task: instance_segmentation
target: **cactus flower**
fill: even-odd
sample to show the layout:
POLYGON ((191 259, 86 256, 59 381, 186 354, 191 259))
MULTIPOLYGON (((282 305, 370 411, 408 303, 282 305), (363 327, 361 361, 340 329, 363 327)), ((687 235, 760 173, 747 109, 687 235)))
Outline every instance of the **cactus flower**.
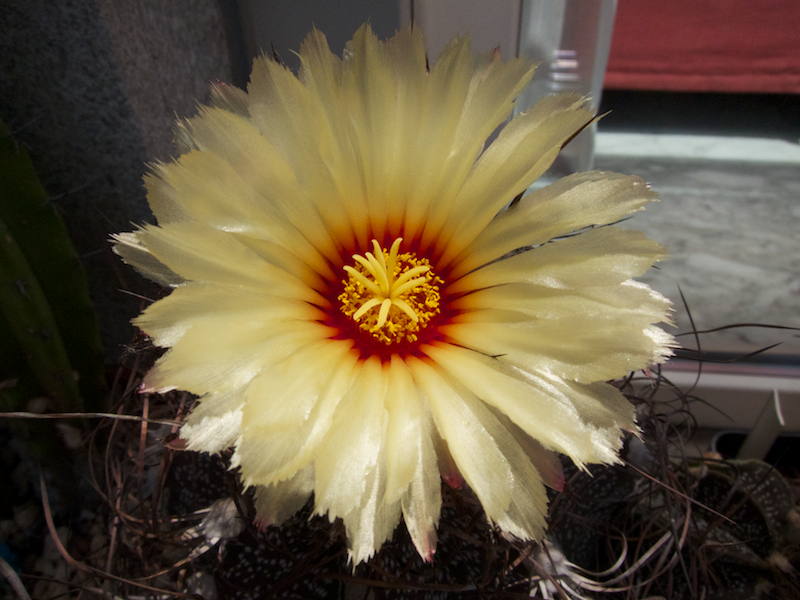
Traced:
POLYGON ((369 559, 403 520, 420 555, 430 561, 435 550, 442 482, 471 487, 493 525, 522 540, 541 538, 548 504, 544 484, 557 488, 564 482, 557 452, 579 464, 616 462, 623 430, 636 430, 633 407, 608 380, 667 359, 673 339, 653 324, 668 319, 669 301, 635 279, 664 256, 664 249, 641 234, 611 225, 655 199, 645 182, 636 177, 597 172, 571 175, 505 206, 547 170, 563 144, 595 118, 585 98, 569 94, 550 97, 509 121, 492 142, 490 136, 507 118, 534 69, 524 58, 503 63, 496 52, 473 58, 469 37, 454 38, 429 67, 420 33, 407 27, 385 42, 363 26, 340 58, 332 54, 322 33, 314 30, 300 48, 301 69, 297 75, 267 57, 257 58, 247 90, 216 86, 211 106, 179 124, 177 137, 184 152, 175 162, 156 166, 147 179, 148 199, 158 223, 115 236, 116 251, 144 275, 173 289, 134 321, 159 346, 169 349, 144 379, 146 391, 186 390, 200 397, 181 432, 190 449, 214 453, 233 446, 232 462, 254 494, 260 523, 281 523, 313 497, 316 513, 343 520, 353 563, 369 559))

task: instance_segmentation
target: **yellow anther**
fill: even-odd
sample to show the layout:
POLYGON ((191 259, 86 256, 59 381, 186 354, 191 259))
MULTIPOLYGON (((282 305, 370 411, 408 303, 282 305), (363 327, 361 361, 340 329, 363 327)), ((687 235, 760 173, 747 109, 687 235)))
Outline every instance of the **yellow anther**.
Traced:
POLYGON ((370 333, 381 342, 388 344, 403 340, 414 342, 420 329, 425 327, 432 317, 439 312, 439 285, 444 282, 432 272, 428 259, 419 258, 413 253, 400 253, 401 238, 396 238, 388 251, 382 248, 376 240, 372 241, 374 252, 365 252, 365 256, 353 255, 353 266, 344 266, 348 279, 344 281, 344 291, 339 297, 342 312, 356 321, 362 330, 370 333))

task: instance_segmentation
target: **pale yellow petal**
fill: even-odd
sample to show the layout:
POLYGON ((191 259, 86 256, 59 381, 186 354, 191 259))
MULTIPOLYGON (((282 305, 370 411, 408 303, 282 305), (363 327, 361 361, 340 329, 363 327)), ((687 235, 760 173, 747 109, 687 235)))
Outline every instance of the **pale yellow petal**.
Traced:
POLYGON ((166 287, 174 287, 185 282, 184 278, 173 271, 152 255, 140 237, 140 232, 117 233, 111 236, 114 243, 113 248, 114 252, 122 258, 125 263, 131 265, 142 275, 166 287))
POLYGON ((410 373, 402 360, 398 356, 394 356, 389 364, 383 367, 387 381, 385 404, 388 415, 387 434, 386 438, 387 486, 386 501, 393 502, 399 500, 410 484, 418 465, 420 459, 419 455, 423 437, 429 437, 429 432, 424 430, 430 425, 425 420, 425 409, 410 373))
POLYGON ((500 360, 531 370, 553 373, 566 378, 586 382, 616 378, 630 371, 663 362, 676 345, 671 336, 650 325, 660 321, 669 322, 669 301, 643 284, 631 281, 615 286, 586 288, 577 290, 549 288, 523 283, 508 284, 478 291, 454 302, 454 307, 466 311, 452 318, 452 324, 443 327, 443 331, 467 346, 490 355, 501 355, 500 360))
MULTIPOLYGON (((296 252, 296 246, 289 248, 263 239, 259 239, 240 234, 231 234, 241 243, 253 251, 259 258, 283 271, 292 275, 314 290, 324 292, 332 282, 342 277, 333 271, 327 262, 322 265, 312 267, 300 257, 300 253, 296 252)), ((321 256, 314 255, 323 262, 321 256)))
POLYGON ((294 474, 292 478, 267 486, 257 486, 255 495, 256 523, 261 527, 272 525, 280 525, 305 505, 313 492, 314 486, 314 470, 312 464, 294 474))
POLYGON ((543 538, 547 525, 546 519, 548 500, 545 489, 537 471, 527 459, 526 455, 521 451, 508 454, 514 457, 509 459, 519 461, 512 463, 512 470, 515 476, 515 483, 508 509, 499 515, 487 515, 501 530, 510 534, 523 541, 539 541, 543 538))
POLYGON ((319 99, 325 111, 337 105, 340 99, 340 89, 342 84, 343 68, 343 60, 331 52, 325 34, 314 27, 303 41, 300 47, 299 56, 301 63, 298 79, 312 91, 319 99))
POLYGON ((173 127, 173 144, 178 154, 182 155, 199 150, 198 145, 191 138, 185 125, 186 121, 179 118, 173 127))
POLYGON ((246 92, 236 87, 222 82, 211 84, 211 104, 216 107, 221 108, 238 115, 248 117, 249 113, 247 108, 248 102, 246 92))
POLYGON ((253 123, 272 146, 276 148, 294 173, 300 187, 328 227, 346 244, 352 243, 353 238, 366 239, 368 234, 364 214, 363 194, 353 194, 353 172, 348 169, 343 173, 337 173, 337 168, 349 165, 340 161, 347 157, 337 153, 338 142, 324 109, 314 94, 287 69, 263 57, 255 61, 248 90, 249 98, 249 111, 253 123), (326 159, 334 161, 329 167, 326 159))
POLYGON ((512 423, 508 426, 513 435, 536 469, 545 485, 557 491, 563 491, 565 480, 562 464, 557 453, 547 450, 536 440, 526 434, 512 423))
POLYGON ((558 377, 525 373, 513 369, 497 360, 463 348, 446 344, 425 347, 425 352, 455 379, 461 382, 483 401, 499 409, 526 433, 543 444, 546 448, 566 454, 578 463, 607 461, 620 446, 621 428, 634 429, 633 407, 614 387, 603 384, 581 385, 564 382, 558 377))
POLYGON ((431 435, 427 434, 419 437, 421 443, 418 448, 419 458, 416 464, 416 468, 408 488, 401 497, 401 503, 404 520, 411 539, 423 560, 431 561, 436 547, 437 536, 436 531, 438 525, 442 502, 441 493, 441 479, 431 435))
MULTIPOLYGON (((329 218, 336 232, 346 229, 343 224, 349 224, 350 232, 342 235, 339 241, 349 248, 353 248, 355 226, 360 236, 366 235, 368 220, 364 218, 367 210, 367 198, 361 174, 361 161, 358 138, 359 133, 351 118, 353 109, 349 91, 353 84, 352 74, 345 68, 347 63, 330 52, 326 38, 321 32, 314 30, 307 37, 300 49, 301 68, 299 76, 314 102, 318 103, 322 111, 319 117, 324 134, 319 136, 318 150, 322 161, 335 182, 335 188, 331 188, 324 193, 335 193, 339 196, 334 201, 332 214, 325 213, 327 223, 329 218)), ((325 201, 324 195, 318 199, 325 201)), ((359 238, 365 243, 366 239, 359 238)))
POLYGON ((434 448, 436 452, 436 462, 438 466, 441 477, 447 485, 454 489, 458 489, 462 488, 465 482, 463 477, 458 468, 446 442, 439 433, 438 429, 434 428, 431 435, 434 448))
POLYGON ((372 557, 385 541, 390 538, 399 522, 401 510, 399 501, 387 502, 385 498, 386 488, 386 478, 385 453, 381 451, 373 469, 368 472, 365 479, 365 491, 360 504, 342 518, 347 532, 349 562, 356 565, 372 557))
MULTIPOLYGON (((470 145, 479 139, 482 145, 495 130, 511 113, 518 97, 529 83, 535 71, 535 65, 524 57, 514 58, 506 62, 501 61, 499 49, 494 49, 481 54, 475 59, 473 72, 457 133, 453 145, 457 151, 465 145, 470 145)), ((446 86, 449 75, 442 72, 442 85, 446 86)), ((439 69, 438 60, 433 70, 439 69)))
POLYGON ((414 544, 424 559, 431 560, 436 544, 436 527, 441 507, 441 483, 432 436, 433 424, 429 409, 417 390, 410 372, 402 359, 394 355, 388 368, 386 407, 389 414, 386 445, 387 480, 385 502, 392 505, 400 499, 407 528, 414 544))
POLYGON ((625 230, 614 227, 601 227, 567 239, 553 242, 496 262, 466 275, 448 286, 448 293, 464 293, 509 283, 524 282, 546 287, 569 289, 579 289, 587 287, 615 285, 641 275, 655 263, 665 257, 665 249, 647 238, 641 232, 625 230))
POLYGON ((620 285, 572 290, 517 283, 487 288, 466 296, 453 303, 453 307, 465 311, 452 319, 451 324, 443 327, 442 331, 465 346, 528 370, 555 374, 573 380, 584 382, 613 379, 633 370, 664 362, 676 345, 673 338, 651 324, 661 321, 669 323, 669 301, 643 284, 628 280, 620 285))
POLYGON ((220 452, 234 445, 241 434, 242 413, 241 408, 244 402, 241 390, 234 390, 227 393, 214 393, 208 394, 199 399, 199 404, 194 408, 181 429, 181 438, 187 440, 187 450, 214 453, 220 452))
POLYGON ((605 320, 577 317, 570 319, 526 321, 522 320, 510 323, 472 322, 443 326, 442 331, 457 343, 490 356, 497 356, 503 362, 533 372, 547 373, 573 381, 588 383, 613 379, 632 371, 663 363, 672 353, 670 348, 674 346, 674 340, 659 328, 623 317, 605 320))
POLYGON ((443 198, 454 198, 485 138, 481 138, 481 131, 472 131, 474 138, 455 143, 473 75, 473 59, 468 37, 454 38, 436 59, 429 73, 425 73, 424 54, 422 65, 415 66, 423 75, 423 85, 417 90, 418 98, 410 107, 414 114, 408 115, 406 124, 401 125, 408 148, 405 159, 400 162, 408 174, 401 183, 402 192, 398 197, 404 201, 405 215, 395 224, 390 215, 390 228, 402 225, 402 229, 392 230, 392 235, 403 235, 412 240, 421 233, 427 213, 433 204, 443 198))
POLYGON ((468 322, 471 314, 480 311, 474 320, 489 320, 480 316, 488 311, 515 311, 539 319, 570 319, 576 316, 605 318, 618 315, 621 319, 636 317, 646 317, 645 325, 658 322, 669 322, 670 301, 644 284, 630 279, 618 285, 573 289, 555 288, 526 283, 513 283, 482 289, 457 299, 451 303, 451 309, 467 311, 464 315, 455 317, 455 321, 468 322))
MULTIPOLYGON (((366 24, 358 30, 349 44, 346 67, 349 77, 344 90, 349 107, 349 114, 357 133, 357 147, 362 167, 362 173, 367 210, 363 217, 369 220, 372 235, 379 239, 383 238, 386 231, 388 214, 397 194, 403 198, 401 178, 405 173, 403 158, 410 147, 401 124, 410 123, 404 111, 416 109, 417 98, 411 98, 412 106, 406 106, 409 100, 403 87, 406 83, 402 77, 407 72, 402 63, 396 66, 388 44, 378 39, 366 24)), ((418 70, 409 82, 410 92, 420 87, 425 70, 418 70)), ((411 49, 409 43, 403 43, 409 38, 409 29, 405 34, 392 42, 411 49)))
POLYGON ((412 357, 406 360, 416 382, 427 395, 436 427, 445 441, 463 477, 480 499, 487 514, 498 515, 508 508, 513 486, 513 478, 506 464, 506 459, 500 450, 498 437, 511 436, 495 427, 492 431, 487 430, 488 411, 467 392, 453 388, 454 381, 445 379, 433 368, 424 362, 412 357))
POLYGON ((296 429, 306 421, 318 402, 324 398, 329 383, 335 379, 332 375, 343 365, 350 352, 351 343, 325 339, 301 348, 289 357, 264 369, 249 385, 245 394, 244 418, 248 429, 257 427, 259 436, 267 435, 271 432, 282 432, 296 429))
POLYGON ((547 496, 538 473, 512 435, 481 401, 457 381, 420 360, 413 358, 408 361, 415 379, 428 395, 436 425, 446 440, 460 471, 483 505, 487 518, 520 539, 538 539, 542 535, 547 504, 547 496))
POLYGON ((169 223, 163 227, 148 226, 138 235, 152 255, 172 270, 190 281, 208 282, 235 287, 244 286, 264 290, 270 294, 301 300, 325 306, 327 302, 310 287, 316 281, 304 281, 298 278, 303 273, 289 273, 277 265, 267 262, 268 256, 257 254, 232 235, 196 222, 169 223))
POLYGON ((651 191, 644 180, 638 177, 595 171, 567 176, 526 196, 521 202, 496 216, 454 262, 457 266, 450 275, 455 278, 486 264, 518 248, 543 244, 553 238, 594 225, 603 225, 613 223, 643 208, 648 203, 656 199, 656 194, 651 191))
POLYGON ((425 226, 426 236, 423 240, 423 248, 435 241, 454 205, 481 149, 490 135, 511 113, 516 98, 533 75, 534 67, 524 59, 515 59, 505 63, 501 62, 499 52, 487 52, 473 62, 469 36, 451 40, 437 59, 430 74, 431 102, 436 107, 431 116, 436 118, 423 123, 427 132, 422 134, 428 147, 437 151, 436 156, 423 151, 412 179, 420 182, 409 201, 409 212, 405 223, 415 235, 422 232, 416 228, 425 226), (421 208, 428 208, 422 221, 421 208), (471 71, 468 83, 465 75, 471 71), (438 160, 432 160, 435 156, 443 157, 438 160), (419 198, 425 199, 421 205, 419 198))
POLYGON ((215 391, 222 392, 243 388, 265 367, 279 362, 306 344, 329 338, 333 331, 317 323, 289 321, 279 322, 266 321, 259 323, 220 318, 195 323, 156 364, 146 376, 144 384, 146 389, 160 391, 181 389, 200 395, 215 391))
POLYGON ((593 119, 593 112, 579 96, 567 94, 545 98, 529 110, 513 119, 479 158, 460 191, 452 210, 439 231, 435 230, 433 221, 423 235, 423 244, 435 237, 437 253, 442 253, 442 264, 449 264, 490 222, 503 206, 528 187, 547 170, 563 144, 593 119))
POLYGON ((260 290, 242 289, 203 283, 189 283, 175 289, 170 295, 151 305, 132 322, 152 338, 155 344, 162 347, 172 347, 194 323, 239 320, 246 322, 275 323, 288 320, 297 322, 316 321, 324 317, 321 310, 305 302, 270 295, 260 290))
MULTIPOLYGON (((513 441, 503 451, 508 458, 510 468, 514 477, 514 485, 508 509, 502 514, 490 517, 503 531, 511 534, 522 541, 541 540, 547 525, 546 520, 548 501, 547 493, 542 482, 542 477, 535 464, 531 460, 526 448, 521 447, 515 435, 513 441)), ((497 419, 502 424, 504 420, 497 419)))
POLYGON ((505 426, 520 446, 538 473, 545 485, 557 491, 563 491, 564 479, 563 467, 559 456, 556 452, 545 449, 541 443, 528 434, 501 411, 493 406, 489 405, 493 415, 505 426))
POLYGON ((152 172, 145 174, 144 179, 148 203, 159 224, 164 224, 190 220, 190 216, 182 206, 182 200, 175 189, 168 181, 167 173, 174 167, 174 163, 168 164, 158 163, 151 166, 152 172))
POLYGON ((408 490, 404 493, 401 499, 401 504, 404 521, 412 542, 423 560, 431 562, 436 549, 437 541, 437 529, 439 521, 442 502, 441 493, 441 480, 436 466, 435 453, 429 453, 426 449, 420 457, 426 462, 420 462, 408 490))
POLYGON ((329 226, 322 221, 306 191, 301 188, 294 172, 274 146, 247 120, 224 110, 211 108, 202 110, 199 116, 186 122, 185 130, 202 152, 193 152, 182 156, 176 164, 168 166, 161 174, 179 191, 185 210, 195 217, 221 229, 248 233, 278 242, 292 249, 322 273, 325 268, 317 251, 330 260, 337 256, 337 248, 330 236, 329 226))
POLYGON ((339 404, 327 435, 318 448, 315 462, 316 476, 315 499, 315 513, 320 514, 328 513, 329 519, 344 517, 361 505, 366 493, 367 478, 374 471, 385 442, 387 413, 384 407, 384 399, 386 383, 378 357, 371 357, 364 362, 355 382, 339 404))
POLYGON ((330 428, 334 413, 344 394, 350 389, 357 371, 358 354, 348 349, 350 343, 327 340, 325 347, 313 346, 297 354, 309 362, 308 369, 304 369, 296 362, 292 371, 287 374, 285 363, 262 373, 247 391, 246 423, 241 440, 232 459, 232 466, 242 466, 246 483, 265 485, 288 478, 312 461, 318 446, 330 428), (288 411, 298 409, 289 389, 280 389, 288 384, 282 375, 292 376, 289 381, 299 387, 297 399, 308 399, 293 423, 286 418, 288 411), (288 404, 284 409, 282 422, 274 421, 270 418, 274 407, 281 402, 288 404), (321 361, 313 360, 312 353, 321 361))

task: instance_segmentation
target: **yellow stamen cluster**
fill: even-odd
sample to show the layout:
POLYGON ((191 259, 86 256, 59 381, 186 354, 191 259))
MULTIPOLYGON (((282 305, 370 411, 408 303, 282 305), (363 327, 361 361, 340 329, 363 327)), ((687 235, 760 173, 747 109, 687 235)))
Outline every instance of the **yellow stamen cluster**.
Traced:
POLYGON ((439 303, 440 297, 438 284, 443 284, 442 280, 433 273, 427 259, 418 257, 413 253, 398 254, 402 238, 396 238, 388 252, 373 239, 374 253, 366 252, 365 256, 353 255, 355 265, 343 267, 349 276, 344 282, 344 292, 338 297, 344 314, 358 322, 360 329, 370 333, 381 342, 387 344, 403 341, 415 342, 420 329, 425 327, 432 317, 440 312, 439 303))

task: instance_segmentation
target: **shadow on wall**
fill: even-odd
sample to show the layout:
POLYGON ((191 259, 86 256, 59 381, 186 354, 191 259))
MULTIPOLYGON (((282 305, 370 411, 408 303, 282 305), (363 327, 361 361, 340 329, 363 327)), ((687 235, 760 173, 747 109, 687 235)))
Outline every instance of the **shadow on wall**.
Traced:
POLYGON ((167 160, 173 155, 172 126, 176 116, 194 115, 199 103, 207 103, 210 83, 218 80, 244 86, 258 48, 275 49, 288 64, 297 66, 293 52, 314 25, 325 31, 333 49, 339 53, 354 31, 367 20, 380 35, 390 36, 399 25, 398 3, 363 0, 322 2, 309 0, 270 2, 254 0, 132 0, 122 3, 111 0, 74 0, 66 3, 47 0, 6 0, 0 13, 0 116, 8 125, 15 141, 27 147, 50 198, 57 206, 88 275, 90 294, 97 309, 108 359, 115 360, 135 333, 128 320, 142 309, 144 301, 118 291, 123 289, 147 296, 159 293, 118 261, 107 242, 109 234, 152 219, 141 180, 148 161, 167 160))
POLYGON ((172 149, 171 130, 175 115, 191 115, 208 96, 209 82, 216 79, 230 81, 232 69, 222 10, 216 0, 176 0, 165 4, 154 0, 133 0, 124 4, 108 0, 75 0, 71 2, 51 2, 47 0, 6 0, 0 13, 0 117, 5 120, 16 143, 26 146, 49 196, 63 218, 88 276, 91 296, 99 315, 108 358, 115 359, 134 333, 128 320, 140 310, 142 301, 120 292, 120 288, 147 294, 150 289, 129 270, 122 268, 107 242, 109 233, 128 229, 131 222, 152 221, 142 183, 146 161, 169 159, 172 149))
POLYGON ((368 22, 379 37, 390 38, 400 26, 400 0, 377 1, 373 0, 334 0, 327 2, 316 0, 285 0, 265 2, 261 0, 239 0, 239 5, 245 47, 248 58, 248 74, 251 60, 262 53, 272 55, 273 50, 288 67, 295 70, 299 67, 299 60, 296 54, 302 42, 314 26, 325 34, 332 52, 340 56, 346 44, 361 25, 368 22))

